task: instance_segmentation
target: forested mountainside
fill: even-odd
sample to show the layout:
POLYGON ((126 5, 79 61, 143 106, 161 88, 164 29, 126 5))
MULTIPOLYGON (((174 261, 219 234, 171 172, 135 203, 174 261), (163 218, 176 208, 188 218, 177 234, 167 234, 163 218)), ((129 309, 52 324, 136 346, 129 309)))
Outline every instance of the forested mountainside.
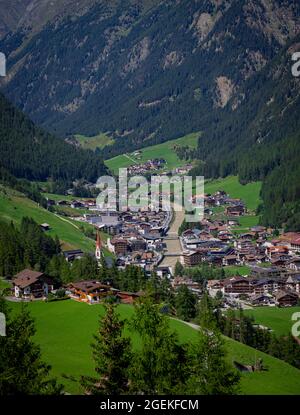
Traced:
POLYGON ((39 31, 46 24, 51 21, 57 20, 68 15, 84 13, 88 7, 95 3, 98 0, 15 0, 0 0, 0 38, 11 32, 16 31, 20 29, 30 35, 39 31))
POLYGON ((246 83, 244 88, 245 104, 232 114, 228 108, 224 110, 224 115, 212 121, 211 125, 199 142, 196 158, 203 160, 193 173, 203 174, 207 177, 217 177, 232 174, 238 174, 241 182, 263 180, 262 197, 264 203, 261 210, 263 223, 267 225, 278 226, 285 225, 286 229, 291 230, 300 229, 300 130, 300 78, 292 77, 291 66, 291 54, 300 48, 300 35, 288 44, 262 71, 246 83))
MULTIPOLYGON (((300 229, 299 196, 299 79, 291 75, 291 53, 300 50, 300 3, 296 0, 163 0, 119 0, 51 1, 43 1, 29 1, 23 16, 0 41, 0 49, 8 55, 9 74, 2 83, 3 92, 39 125, 63 137, 69 137, 77 133, 93 136, 104 131, 114 138, 114 143, 101 151, 104 158, 181 136, 194 131, 202 131, 198 150, 193 154, 200 162, 194 172, 202 172, 207 178, 239 173, 240 181, 263 180, 263 223, 277 226, 283 224, 289 229, 300 229)), ((4 22, 0 12, 0 23, 4 22)))
POLYGON ((181 136, 192 131, 205 131, 214 119, 222 116, 227 111, 232 114, 245 105, 244 86, 272 60, 287 42, 300 31, 300 3, 295 0, 242 0, 232 0, 124 1, 96 1, 95 5, 76 15, 74 6, 74 15, 52 21, 34 35, 30 34, 22 27, 2 40, 0 48, 9 55, 9 72, 4 89, 6 95, 36 122, 60 135, 69 136, 75 133, 94 135, 102 131, 109 132, 117 138, 116 144, 107 148, 107 157, 130 149, 181 136))
POLYGON ((56 180, 69 181, 82 178, 92 181, 96 181, 99 176, 105 171, 105 167, 101 158, 90 151, 79 149, 48 133, 35 126, 22 112, 11 105, 1 93, 0 95, 0 167, 5 169, 18 178, 23 178, 31 180, 43 180, 50 178, 56 180))

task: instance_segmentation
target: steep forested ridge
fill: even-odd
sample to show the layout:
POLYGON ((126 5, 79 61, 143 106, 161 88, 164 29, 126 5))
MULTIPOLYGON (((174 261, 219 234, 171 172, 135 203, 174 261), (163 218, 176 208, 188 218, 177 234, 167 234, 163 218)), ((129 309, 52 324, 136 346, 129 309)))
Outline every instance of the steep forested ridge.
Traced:
POLYGON ((78 149, 53 136, 37 127, 27 117, 14 107, 0 93, 0 165, 17 177, 32 180, 44 180, 50 177, 56 180, 73 180, 81 178, 89 180, 96 180, 106 170, 100 157, 89 151, 78 149))
POLYGON ((297 0, 258 1, 222 0, 135 1, 99 1, 80 16, 73 15, 48 24, 41 31, 23 39, 22 46, 12 53, 12 45, 19 43, 21 29, 6 36, 0 44, 0 48, 9 55, 9 72, 4 89, 6 95, 37 123, 61 135, 67 136, 77 133, 92 135, 108 131, 117 139, 115 144, 105 150, 106 157, 131 149, 182 136, 192 131, 206 131, 215 120, 223 117, 224 112, 233 113, 245 104, 244 85, 265 67, 291 38, 300 32, 300 6, 297 0))
MULTIPOLYGON (((73 0, 53 1, 53 11, 47 20, 42 16, 48 0, 37 2, 33 0, 35 13, 26 11, 16 30, 8 33, 0 40, 0 47, 8 56, 9 76, 4 79, 3 91, 12 101, 35 121, 47 129, 65 137, 79 133, 90 136, 105 132, 115 139, 113 144, 100 151, 105 158, 181 136, 194 131, 202 131, 198 149, 192 153, 200 162, 195 172, 202 172, 207 178, 238 174, 242 182, 264 180, 262 192, 264 204, 261 211, 264 223, 276 226, 283 224, 288 228, 300 228, 297 200, 299 130, 300 80, 291 75, 292 53, 300 50, 300 3, 296 0, 179 0, 125 0, 86 0, 79 5, 73 0), (59 14, 60 9, 68 10, 67 4, 72 4, 73 11, 59 14)), ((50 174, 58 174, 55 162, 50 174)))
POLYGON ((292 62, 291 57, 293 52, 297 50, 300 43, 300 35, 288 44, 260 73, 255 76, 244 87, 245 105, 234 113, 230 113, 225 108, 225 115, 216 119, 200 140, 196 158, 203 160, 192 173, 200 173, 208 177, 218 177, 233 174, 238 174, 241 182, 245 183, 250 181, 263 180, 262 194, 263 204, 260 210, 263 224, 279 227, 283 225, 289 230, 300 230, 300 207, 299 203, 300 191, 300 78, 294 77, 291 70, 292 62))

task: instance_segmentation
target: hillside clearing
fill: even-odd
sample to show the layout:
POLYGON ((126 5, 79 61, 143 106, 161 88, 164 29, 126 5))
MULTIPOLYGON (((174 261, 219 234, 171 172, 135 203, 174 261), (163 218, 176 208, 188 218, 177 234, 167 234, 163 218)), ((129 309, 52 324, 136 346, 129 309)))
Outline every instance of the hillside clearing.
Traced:
POLYGON ((157 145, 146 147, 140 150, 140 155, 134 155, 138 153, 136 151, 130 154, 120 155, 106 161, 105 163, 107 166, 113 173, 118 174, 118 169, 128 167, 134 164, 140 164, 145 162, 148 160, 158 158, 164 158, 166 161, 166 165, 164 170, 168 170, 185 165, 187 161, 179 159, 177 155, 175 150, 176 146, 180 147, 187 146, 191 148, 196 148, 198 140, 200 133, 196 132, 197 133, 192 133, 180 138, 168 141, 157 145))
POLYGON ((255 322, 264 326, 268 327, 273 330, 276 334, 281 335, 286 335, 291 332, 292 325, 296 322, 292 320, 292 314, 300 312, 300 307, 290 307, 286 308, 270 307, 257 307, 251 310, 245 310, 245 314, 253 316, 255 318, 255 322))

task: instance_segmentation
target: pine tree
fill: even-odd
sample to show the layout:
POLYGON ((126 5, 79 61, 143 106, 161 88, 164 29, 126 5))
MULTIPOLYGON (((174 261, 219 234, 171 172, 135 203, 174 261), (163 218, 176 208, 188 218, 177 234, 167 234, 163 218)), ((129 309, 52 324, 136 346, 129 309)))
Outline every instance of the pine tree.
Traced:
POLYGON ((25 307, 16 316, 12 316, 8 307, 2 298, 0 301, 0 312, 4 313, 6 317, 6 337, 0 337, 0 395, 4 396, 11 395, 56 395, 62 393, 62 386, 57 384, 56 380, 49 377, 51 367, 42 361, 40 347, 33 342, 32 338, 35 333, 34 321, 25 307))
POLYGON ((186 347, 179 344, 176 334, 170 330, 166 316, 161 314, 159 310, 160 306, 154 303, 152 297, 148 295, 139 302, 135 304, 135 313, 132 324, 133 329, 138 333, 141 339, 141 350, 136 353, 133 367, 131 371, 132 387, 132 392, 152 395, 174 393, 181 393, 184 388, 184 384, 187 378, 188 366, 186 347))
POLYGON ((211 301, 208 295, 204 293, 200 306, 200 328, 198 341, 192 346, 191 355, 193 373, 189 380, 189 384, 188 388, 190 393, 194 393, 208 395, 228 395, 235 394, 238 390, 239 374, 230 367, 226 360, 226 355, 224 342, 218 329, 216 319, 214 315, 211 301))
POLYGON ((178 290, 177 295, 175 299, 175 304, 177 316, 179 318, 187 321, 195 317, 196 313, 196 304, 197 300, 195 295, 190 291, 186 285, 181 285, 178 290))
POLYGON ((81 382, 82 386, 87 394, 100 395, 119 395, 128 392, 129 382, 128 372, 131 360, 131 346, 130 339, 123 336, 124 322, 120 320, 116 310, 115 304, 105 304, 106 312, 105 317, 100 321, 98 334, 94 336, 94 342, 92 345, 93 358, 95 362, 95 368, 96 376, 92 377, 86 376, 82 377, 81 382))

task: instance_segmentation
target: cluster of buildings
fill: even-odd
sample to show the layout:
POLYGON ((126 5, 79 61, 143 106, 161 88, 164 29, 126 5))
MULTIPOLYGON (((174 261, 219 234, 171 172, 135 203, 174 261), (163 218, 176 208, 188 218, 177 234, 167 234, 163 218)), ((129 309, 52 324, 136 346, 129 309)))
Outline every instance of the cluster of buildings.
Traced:
MULTIPOLYGON (((242 200, 231 198, 225 191, 219 191, 214 194, 205 196, 205 217, 197 227, 185 230, 179 238, 181 249, 180 261, 184 267, 195 267, 205 263, 216 267, 239 266, 249 266, 249 276, 235 276, 221 280, 209 280, 207 286, 212 295, 221 290, 225 297, 241 297, 253 305, 277 305, 282 306, 295 305, 299 302, 300 292, 300 233, 286 233, 274 238, 271 230, 261 226, 254 226, 242 234, 236 231, 239 217, 248 212, 242 200), (222 220, 213 219, 212 213, 214 208, 223 206, 224 216, 222 220)), ((140 266, 148 276, 154 271, 160 276, 168 276, 174 289, 185 283, 193 293, 200 294, 202 287, 191 279, 173 276, 174 270, 161 264, 167 250, 165 241, 172 219, 172 211, 156 211, 140 210, 135 212, 98 211, 94 200, 67 202, 74 208, 87 208, 92 211, 79 218, 109 234, 106 246, 115 256, 117 268, 124 268, 128 265, 140 266)), ((110 287, 105 287, 96 281, 87 286, 85 282, 77 283, 69 287, 72 298, 87 299, 89 303, 99 301, 102 295, 115 291, 110 287)), ((64 251, 65 259, 71 262, 83 256, 82 250, 64 251)), ((141 165, 132 166, 132 169, 138 169, 142 166, 157 169, 164 160, 156 159, 141 165)), ((97 238, 95 256, 100 261, 102 253, 102 245, 98 234, 97 238)), ((22 289, 22 284, 16 285, 15 295, 27 295, 22 289)), ((139 170, 132 170, 131 174, 143 172, 139 170)))
POLYGON ((211 195, 205 195, 204 200, 205 205, 207 213, 212 213, 211 209, 217 207, 221 207, 221 206, 225 207, 225 214, 230 217, 234 218, 235 217, 243 216, 246 212, 246 207, 243 201, 240 199, 231 198, 225 191, 218 191, 211 195))
POLYGON ((119 225, 118 232, 110 233, 113 236, 107 240, 107 248, 115 255, 117 266, 121 268, 127 265, 133 265, 140 266, 148 274, 155 270, 163 258, 163 254, 165 247, 163 238, 169 227, 172 217, 172 213, 163 211, 154 212, 147 211, 143 212, 128 212, 119 214, 119 225))
POLYGON ((95 199, 89 199, 75 200, 77 199, 71 200, 66 200, 64 199, 60 200, 56 200, 46 197, 47 202, 47 206, 50 207, 54 206, 69 207, 75 209, 80 209, 97 210, 96 201, 95 199))
POLYGON ((139 175, 143 174, 152 173, 152 172, 157 173, 157 171, 162 169, 164 168, 166 164, 166 160, 162 158, 154 158, 156 159, 151 159, 140 164, 135 164, 127 168, 127 172, 129 176, 139 175))
MULTIPOLYGON (((75 300, 91 304, 95 304, 100 302, 108 296, 113 296, 121 302, 123 303, 130 304, 134 302, 134 300, 144 294, 142 293, 131 293, 121 291, 95 280, 89 281, 81 281, 68 284, 65 288, 66 296, 75 300)), ((43 273, 25 269, 16 275, 13 281, 13 290, 15 298, 27 300, 42 299, 46 299, 50 293, 55 292, 52 279, 48 277, 43 273)))
POLYGON ((213 297, 218 291, 221 291, 226 299, 237 298, 241 299, 254 306, 260 306, 264 305, 273 306, 294 306, 298 304, 300 299, 300 274, 296 274, 285 272, 281 272, 277 270, 279 276, 275 277, 264 277, 255 276, 255 272, 251 272, 249 276, 236 276, 220 280, 209 280, 206 286, 213 297))

